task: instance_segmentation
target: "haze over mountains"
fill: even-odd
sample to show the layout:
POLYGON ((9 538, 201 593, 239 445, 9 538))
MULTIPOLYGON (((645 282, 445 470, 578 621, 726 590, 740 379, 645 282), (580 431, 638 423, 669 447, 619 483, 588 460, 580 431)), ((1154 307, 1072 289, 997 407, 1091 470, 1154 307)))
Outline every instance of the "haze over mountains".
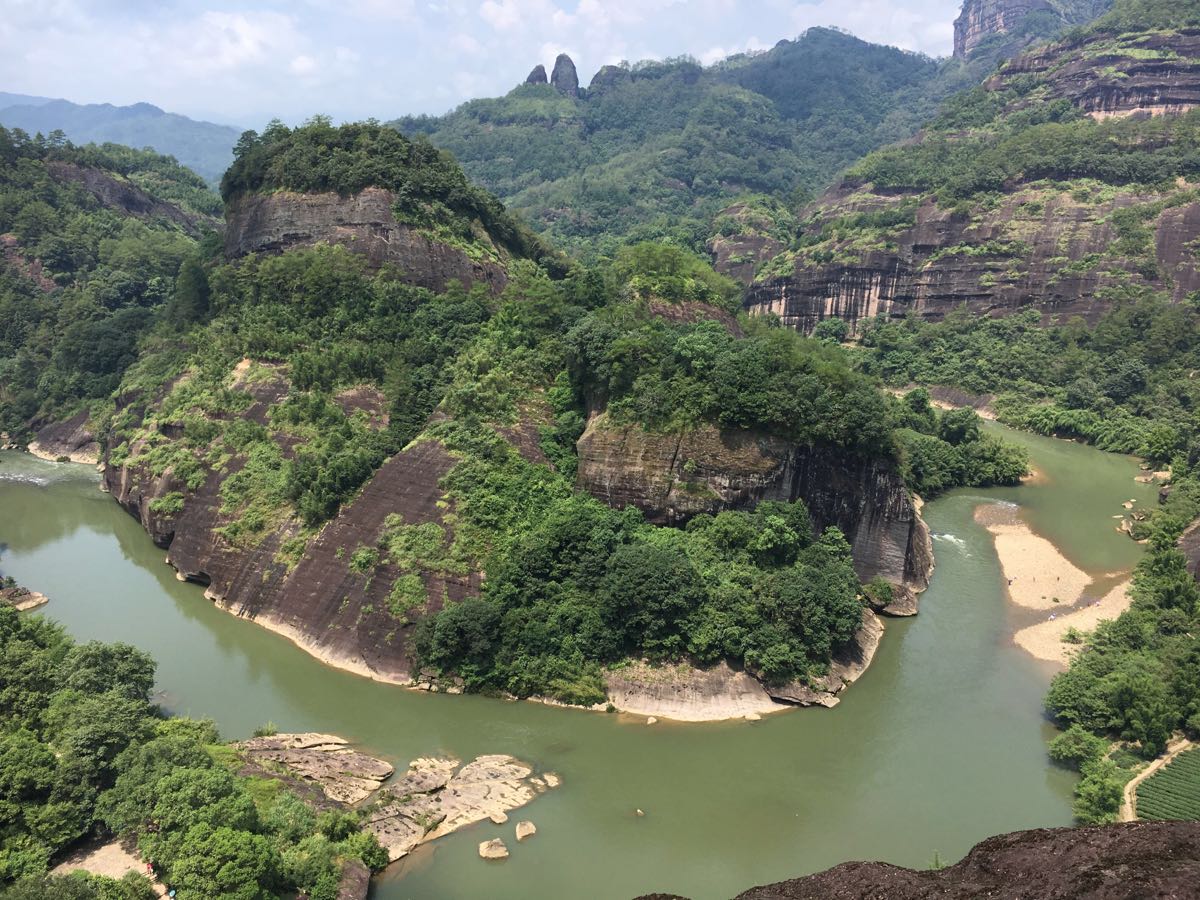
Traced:
POLYGON ((10 128, 19 128, 31 134, 62 130, 73 143, 118 143, 138 148, 147 147, 171 156, 212 183, 218 180, 232 160, 232 148, 241 131, 235 127, 196 120, 166 111, 148 103, 119 106, 108 104, 77 104, 66 100, 0 92, 0 125, 10 128))

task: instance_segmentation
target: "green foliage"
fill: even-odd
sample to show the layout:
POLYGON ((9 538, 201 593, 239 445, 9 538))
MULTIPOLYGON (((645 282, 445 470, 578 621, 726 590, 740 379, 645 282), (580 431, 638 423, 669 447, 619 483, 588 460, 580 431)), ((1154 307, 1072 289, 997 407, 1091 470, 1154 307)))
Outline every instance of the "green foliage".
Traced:
POLYGON ((472 184, 449 154, 436 150, 426 139, 409 140, 396 131, 371 122, 333 126, 328 118, 318 116, 293 130, 274 120, 260 136, 251 130, 243 134, 235 147, 235 160, 222 180, 222 196, 231 203, 243 194, 277 190, 305 192, 333 191, 346 196, 372 186, 393 191, 398 219, 471 244, 478 239, 473 223, 479 223, 489 241, 516 256, 554 263, 553 256, 542 243, 504 209, 499 200, 472 184))
POLYGON ((863 369, 893 384, 918 383, 952 385, 979 394, 998 393, 996 407, 1001 420, 1026 430, 1086 440, 1105 450, 1139 454, 1164 464, 1188 447, 1196 433, 1192 412, 1200 391, 1189 373, 1200 364, 1200 312, 1153 296, 1118 303, 1090 330, 1077 321, 1045 328, 1034 310, 999 319, 954 313, 936 325, 913 318, 898 322, 873 321, 863 332, 863 369))
POLYGON ((373 837, 360 832, 357 818, 347 818, 327 838, 314 811, 288 792, 257 790, 254 779, 240 778, 215 762, 228 748, 211 746, 219 739, 211 723, 165 718, 147 702, 153 685, 154 663, 141 652, 124 644, 74 644, 59 627, 37 617, 22 617, 9 607, 0 607, 0 741, 0 885, 17 882, 2 893, 5 898, 96 897, 106 900, 145 900, 150 885, 139 875, 118 882, 84 876, 45 878, 50 859, 101 825, 119 836, 137 837, 141 851, 185 900, 276 897, 280 891, 314 891, 318 884, 336 886, 342 860, 356 857, 376 869, 387 861, 373 837), (284 862, 315 839, 325 843, 318 864, 289 869, 284 862), (271 798, 262 811, 259 797, 271 798))
POLYGON ((764 53, 740 54, 706 69, 688 57, 609 68, 609 78, 571 99, 546 86, 522 85, 501 98, 474 100, 443 117, 410 117, 393 123, 404 133, 421 134, 455 154, 468 174, 525 216, 558 245, 586 256, 611 256, 623 243, 664 240, 699 252, 713 231, 709 223, 721 210, 752 195, 769 195, 790 206, 824 187, 836 172, 874 148, 906 138, 933 114, 942 98, 987 76, 1009 45, 998 46, 972 60, 933 61, 923 56, 869 44, 833 29, 815 28, 764 53))
POLYGON ((183 206, 192 191, 216 200, 192 174, 156 154, 113 147, 76 147, 64 142, 30 138, 22 132, 0 129, 0 234, 12 234, 19 263, 0 270, 0 430, 24 437, 28 421, 38 415, 67 417, 85 404, 109 396, 136 357, 140 337, 149 332, 174 302, 179 267, 194 254, 196 242, 172 221, 160 218, 142 220, 105 206, 80 183, 56 175, 58 165, 70 164, 97 168, 102 176, 117 179, 154 174, 145 186, 157 196, 183 206))
POLYGON ((1200 820, 1200 750, 1193 749, 1182 753, 1164 768, 1137 786, 1137 816, 1143 820, 1200 820))
POLYGON ((570 376, 578 396, 594 407, 606 407, 614 422, 635 421, 656 430, 676 430, 710 422, 728 428, 761 430, 802 442, 820 442, 868 455, 891 452, 883 400, 871 382, 852 371, 842 350, 757 321, 748 323, 749 336, 738 339, 725 326, 711 320, 677 326, 628 306, 601 310, 584 319, 567 337, 570 376))
POLYGON ((644 242, 621 248, 616 255, 612 272, 631 297, 643 300, 665 300, 675 303, 696 303, 707 304, 735 314, 740 308, 741 288, 733 281, 716 273, 708 262, 669 244, 644 242))

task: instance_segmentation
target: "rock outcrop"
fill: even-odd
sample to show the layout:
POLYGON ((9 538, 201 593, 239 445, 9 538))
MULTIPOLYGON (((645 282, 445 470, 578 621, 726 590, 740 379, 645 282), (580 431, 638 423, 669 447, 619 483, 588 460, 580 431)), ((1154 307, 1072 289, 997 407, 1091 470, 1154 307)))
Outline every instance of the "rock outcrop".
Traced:
POLYGON ((960 863, 938 870, 916 871, 882 863, 849 862, 821 873, 752 889, 741 894, 736 900, 971 900, 982 897, 1006 897, 1027 900, 1142 900, 1146 898, 1195 898, 1200 880, 1200 822, 1156 822, 1094 827, 1030 830, 991 838, 976 845, 960 863))
POLYGON ((347 805, 357 804, 379 789, 395 770, 391 764, 350 748, 346 740, 333 735, 305 733, 301 734, 283 734, 250 739, 235 746, 247 761, 269 768, 273 765, 282 766, 297 778, 317 785, 328 799, 347 805))
POLYGON ((525 81, 526 84, 544 85, 548 83, 548 79, 545 67, 541 64, 537 64, 527 77, 525 81))
POLYGON ((37 457, 54 461, 65 459, 78 463, 97 464, 102 456, 100 443, 92 428, 88 411, 84 410, 64 421, 35 425, 35 438, 28 446, 28 451, 37 457))
POLYGON ((1013 60, 987 83, 990 90, 1004 90, 1021 78, 1034 77, 1045 83, 1051 96, 1070 100, 1074 106, 1096 119, 1136 115, 1178 115, 1200 106, 1200 28, 1171 33, 1153 32, 1126 36, 1104 42, 1088 40, 1036 49, 1013 60))
MULTIPOLYGON (((324 661, 371 677, 408 684, 412 680, 407 641, 413 622, 390 611, 390 590, 401 573, 394 565, 381 564, 372 576, 353 571, 349 563, 356 548, 376 546, 391 514, 400 514, 407 525, 435 524, 452 534, 439 482, 455 462, 437 440, 416 442, 385 462, 354 499, 306 547, 300 560, 290 563, 281 550, 300 533, 297 521, 284 521, 257 542, 230 542, 220 532, 237 517, 222 510, 221 485, 246 465, 244 457, 234 456, 223 470, 209 471, 199 488, 191 492, 168 470, 156 476, 138 456, 142 446, 129 447, 127 460, 106 465, 103 484, 115 499, 141 522, 181 578, 205 585, 208 597, 227 610, 282 633, 324 661), (173 493, 186 493, 186 501, 178 511, 157 502, 173 493)), ((267 425, 269 407, 285 397, 290 386, 282 370, 261 365, 252 380, 233 382, 252 396, 241 416, 251 423, 267 425)), ((459 600, 478 591, 479 576, 429 572, 421 574, 429 598, 420 613, 437 611, 446 600, 459 600)), ((128 415, 144 415, 144 398, 121 398, 120 409, 128 415)), ((293 452, 287 439, 279 438, 285 457, 293 452)))
POLYGON ((698 513, 716 513, 723 509, 750 507, 764 500, 805 501, 816 528, 838 526, 851 544, 856 570, 863 581, 879 576, 897 586, 898 602, 892 612, 916 612, 910 597, 926 587, 932 559, 927 531, 897 470, 885 461, 862 459, 827 448, 797 445, 776 436, 751 432, 723 431, 709 425, 679 434, 652 433, 640 427, 612 425, 605 413, 593 416, 579 442, 578 486, 617 509, 632 504, 657 524, 680 525, 698 513))
POLYGON ((535 775, 531 766, 505 755, 480 756, 466 765, 449 758, 424 758, 413 761, 404 774, 380 788, 395 773, 392 764, 351 748, 344 739, 334 735, 303 733, 254 738, 234 745, 252 773, 285 778, 303 793, 317 791, 312 802, 317 806, 361 810, 364 828, 375 836, 394 862, 419 845, 489 818, 502 819, 508 811, 525 806, 540 794, 562 783, 554 773, 535 775))
MULTIPOLYGON (((345 198, 335 193, 304 194, 282 191, 266 194, 248 194, 235 199, 228 207, 225 248, 228 258, 238 258, 251 253, 279 253, 291 248, 310 246, 320 243, 340 244, 366 257, 371 268, 394 265, 409 282, 441 293, 453 279, 467 286, 482 282, 495 295, 507 285, 503 250, 494 247, 494 259, 473 259, 462 250, 433 239, 416 228, 396 221, 393 192, 379 188, 369 188, 345 198)), ((479 234, 477 240, 486 241, 486 235, 479 234)))
POLYGON ((959 16, 954 23, 954 57, 966 58, 985 41, 992 36, 1006 34, 1012 30, 1032 13, 1040 11, 1053 14, 1055 10, 1050 0, 965 0, 959 16))
POLYGON ((481 756, 464 766, 452 759, 420 759, 413 762, 405 775, 389 786, 365 808, 365 828, 374 833, 393 861, 406 855, 418 846, 472 824, 496 817, 526 805, 542 793, 558 784, 560 780, 534 776, 530 766, 505 755, 481 756))
POLYGON ((558 54, 550 79, 551 85, 561 93, 574 98, 579 96, 579 81, 575 65, 570 57, 565 54, 558 54))
POLYGON ((55 180, 79 184, 96 198, 102 205, 119 213, 145 220, 154 219, 164 219, 176 225, 195 238, 199 236, 203 226, 214 227, 217 223, 213 220, 191 215, 168 203, 156 199, 134 184, 97 168, 72 163, 51 161, 47 163, 47 171, 55 180))
POLYGON ((1151 287, 1168 290, 1179 300, 1200 288, 1200 272, 1188 246, 1200 236, 1200 204, 1188 203, 1156 213, 1148 224, 1154 238, 1149 256, 1134 259, 1121 253, 1112 219, 1114 211, 1154 202, 1157 197, 1130 189, 1112 191, 1109 196, 1085 196, 1044 184, 1016 190, 976 217, 968 217, 938 205, 934 200, 875 194, 848 187, 838 188, 808 210, 814 231, 842 217, 898 210, 911 203, 913 224, 898 226, 872 246, 856 246, 853 237, 821 249, 834 261, 803 253, 796 255, 787 274, 762 277, 747 290, 746 307, 754 314, 773 313, 789 326, 808 334, 822 318, 840 317, 853 327, 876 316, 901 317, 912 313, 935 321, 961 306, 974 315, 1003 315, 1030 307, 1039 310, 1045 320, 1078 316, 1093 324, 1112 306, 1112 294, 1119 288, 1151 287))
POLYGON ((49 602, 47 596, 20 586, 16 587, 0 588, 0 604, 10 606, 19 611, 29 611, 40 607, 49 602))
MULTIPOLYGON (((1200 236, 1200 204, 1188 179, 1146 187, 1069 178, 1060 167, 1043 179, 1034 172, 1013 174, 996 194, 942 207, 926 190, 881 188, 849 178, 799 214, 804 237, 789 250, 778 251, 753 233, 714 240, 712 247, 719 269, 744 281, 753 272, 745 300, 751 313, 777 313, 786 324, 808 334, 823 318, 840 317, 855 327, 862 319, 915 315, 934 320, 962 306, 972 315, 1002 316, 1028 307, 1038 310, 1045 321, 1079 316, 1093 324, 1113 305, 1114 298, 1149 289, 1166 293, 1178 302, 1200 289, 1200 273, 1192 245, 1200 236)), ((1065 101, 1092 118, 1175 116, 1200 106, 1200 28, 1180 31, 1123 34, 1087 33, 1034 49, 1008 63, 984 85, 985 96, 1002 108, 1000 121, 1012 123, 1053 101, 1065 101)), ((964 16, 1006 16, 1029 5, 989 2, 968 3, 964 16)), ((916 137, 915 143, 959 140, 959 134, 944 130, 916 137)), ((1165 130, 1152 141, 1173 139, 1165 130)))

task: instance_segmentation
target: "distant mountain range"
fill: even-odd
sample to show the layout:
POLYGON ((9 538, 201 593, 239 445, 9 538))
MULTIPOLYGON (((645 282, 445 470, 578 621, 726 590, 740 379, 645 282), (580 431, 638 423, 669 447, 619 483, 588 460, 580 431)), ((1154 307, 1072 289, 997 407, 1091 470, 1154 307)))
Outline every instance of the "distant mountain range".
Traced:
POLYGON ((159 152, 173 157, 215 185, 232 160, 232 149, 241 132, 235 127, 196 120, 166 111, 147 103, 139 103, 128 106, 101 104, 80 105, 66 100, 0 92, 0 126, 22 129, 29 133, 63 131, 76 144, 112 142, 137 147, 150 147, 159 152))

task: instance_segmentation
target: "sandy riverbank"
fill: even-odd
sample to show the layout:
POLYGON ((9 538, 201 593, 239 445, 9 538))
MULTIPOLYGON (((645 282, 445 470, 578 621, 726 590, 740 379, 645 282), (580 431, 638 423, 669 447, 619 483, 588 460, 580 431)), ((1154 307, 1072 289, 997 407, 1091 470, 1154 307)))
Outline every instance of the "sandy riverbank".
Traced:
MULTIPOLYGON (((82 871, 118 880, 131 871, 143 875, 147 874, 146 863, 116 840, 98 845, 94 844, 88 845, 72 853, 67 859, 52 870, 52 874, 63 875, 78 871, 82 871)), ((166 889, 158 880, 151 880, 151 884, 156 896, 163 897, 168 893, 166 889)))
POLYGON ((975 520, 985 527, 993 539, 1007 585, 1007 593, 1012 602, 1029 609, 1052 610, 1074 604, 1092 582, 1092 578, 1069 561, 1052 542, 1034 532, 1019 516, 1019 508, 1012 504, 980 504, 975 511, 975 520))
POLYGON ((1063 639, 1069 629, 1073 628, 1080 632, 1093 631, 1101 621, 1117 618, 1131 603, 1128 593, 1130 582, 1126 581, 1111 590, 1101 599, 1078 608, 1065 610, 1054 618, 1022 629, 1014 635, 1014 642, 1036 658, 1066 666, 1081 646, 1065 643, 1063 639))

